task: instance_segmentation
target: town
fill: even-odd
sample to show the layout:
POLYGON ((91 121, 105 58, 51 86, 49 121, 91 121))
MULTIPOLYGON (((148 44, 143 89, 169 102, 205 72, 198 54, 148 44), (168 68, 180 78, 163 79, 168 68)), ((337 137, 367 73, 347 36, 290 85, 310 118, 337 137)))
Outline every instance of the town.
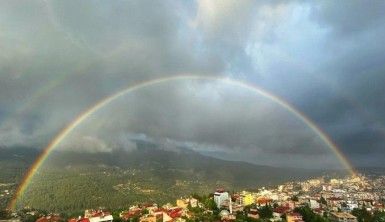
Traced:
POLYGON ((19 212, 2 213, 3 218, 9 217, 7 221, 40 222, 124 222, 128 221, 133 222, 163 222, 218 221, 285 221, 289 222, 314 221, 343 221, 347 222, 364 221, 385 221, 384 203, 385 197, 385 176, 380 176, 369 178, 363 175, 356 175, 338 179, 322 177, 299 182, 290 182, 271 188, 263 187, 254 191, 231 192, 220 188, 208 195, 193 194, 188 197, 177 199, 174 204, 170 203, 160 206, 155 203, 145 203, 131 206, 124 210, 114 211, 102 208, 90 210, 85 210, 84 214, 72 218, 59 213, 49 213, 31 209, 24 209, 19 212))

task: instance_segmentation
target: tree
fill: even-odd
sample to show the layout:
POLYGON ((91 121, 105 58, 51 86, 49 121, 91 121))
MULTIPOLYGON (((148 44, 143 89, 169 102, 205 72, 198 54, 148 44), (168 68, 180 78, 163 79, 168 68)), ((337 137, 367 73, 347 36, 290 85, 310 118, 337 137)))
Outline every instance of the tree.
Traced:
POLYGON ((303 220, 306 222, 325 222, 329 221, 328 219, 317 214, 315 214, 309 206, 304 206, 306 207, 302 207, 296 208, 295 207, 294 212, 296 212, 302 215, 303 220))
POLYGON ((4 209, 5 210, 0 210, 0 219, 9 219, 10 217, 10 212, 9 211, 4 209))
POLYGON ((375 222, 385 222, 385 212, 378 212, 378 211, 374 213, 373 216, 372 221, 375 222))
POLYGON ((213 210, 218 210, 217 206, 214 200, 210 198, 207 198, 204 203, 204 204, 206 208, 215 211, 213 210))
POLYGON ((261 206, 263 207, 259 208, 259 216, 262 218, 272 218, 273 216, 273 208, 269 205, 264 205, 266 206, 261 206))
POLYGON ((26 215, 26 217, 22 218, 22 220, 20 221, 25 222, 35 222, 39 217, 36 215, 26 215))
POLYGON ((248 216, 241 212, 237 212, 236 215, 236 222, 258 222, 259 220, 252 218, 248 217, 248 216))
POLYGON ((201 196, 196 193, 192 194, 191 196, 199 201, 202 201, 204 198, 204 196, 201 196))
POLYGON ((133 217, 128 220, 131 222, 139 222, 139 217, 137 216, 133 217))
POLYGON ((144 208, 143 210, 142 208, 141 214, 144 215, 149 213, 148 209, 144 208))
POLYGON ((298 196, 294 196, 290 199, 293 201, 298 201, 298 199, 299 201, 298 196))
POLYGON ((327 202, 325 198, 321 196, 320 201, 321 204, 327 205, 327 202))
POLYGON ((354 208, 351 213, 353 213, 351 214, 357 217, 357 221, 360 222, 362 222, 366 221, 364 222, 370 221, 372 220, 372 216, 371 215, 366 209, 367 208, 361 207, 363 208, 354 208))
POLYGON ((113 222, 123 222, 123 220, 119 217, 113 217, 113 222))

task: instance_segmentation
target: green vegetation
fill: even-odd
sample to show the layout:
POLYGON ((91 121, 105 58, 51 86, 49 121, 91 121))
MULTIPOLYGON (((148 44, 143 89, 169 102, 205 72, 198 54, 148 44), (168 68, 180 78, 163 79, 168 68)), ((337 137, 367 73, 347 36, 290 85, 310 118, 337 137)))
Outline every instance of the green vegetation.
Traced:
MULTIPOLYGON (((163 203, 174 202, 176 198, 191 193, 210 193, 217 187, 239 190, 277 184, 289 179, 300 179, 321 173, 316 171, 300 171, 296 169, 284 169, 253 165, 248 163, 228 161, 208 157, 187 149, 182 148, 177 152, 163 150, 158 148, 157 145, 144 142, 137 142, 138 149, 133 151, 116 150, 110 153, 81 153, 72 151, 54 151, 35 175, 32 181, 17 204, 17 208, 30 207, 48 210, 54 212, 72 213, 76 211, 91 208, 105 207, 113 209, 120 209, 136 203, 151 202, 163 203), (260 179, 269 177, 269 181, 260 179)), ((14 184, 9 189, 13 192, 28 168, 39 154, 37 150, 29 148, 11 148, 9 149, 0 149, 0 183, 9 183, 14 184)), ((0 209, 4 209, 12 195, 0 199, 0 209)), ((213 202, 201 202, 214 209, 213 202)))
POLYGON ((319 215, 313 212, 308 206, 304 206, 304 207, 295 208, 295 210, 294 211, 301 214, 305 222, 329 222, 329 219, 319 215))
POLYGON ((384 222, 385 220, 385 212, 375 212, 372 214, 369 212, 364 208, 354 208, 351 213, 355 216, 357 217, 357 221, 360 222, 384 222))
POLYGON ((11 216, 10 212, 4 209, 2 210, 0 210, 0 220, 3 219, 9 219, 11 216))
POLYGON ((236 217, 236 222, 257 222, 262 220, 258 220, 253 218, 248 217, 245 213, 241 212, 237 212, 236 217))
POLYGON ((29 166, 31 165, 34 159, 38 156, 38 152, 36 150, 28 148, 16 147, 12 149, 5 149, 0 147, 0 194, 3 194, 0 197, 0 209, 6 209, 7 203, 11 200, 13 193, 16 189, 17 185, 22 179, 29 166), (3 191, 7 190, 11 193, 6 195, 3 191))
POLYGON ((291 197, 291 200, 294 201, 298 201, 298 199, 299 201, 298 196, 295 196, 291 197))
POLYGON ((372 216, 371 221, 374 222, 385 222, 385 212, 375 212, 372 216))
POLYGON ((272 218, 273 216, 273 209, 270 205, 266 205, 261 207, 260 207, 258 211, 259 211, 260 218, 272 218))
MULTIPOLYGON (((69 169, 65 170, 61 169, 44 169, 35 177, 18 203, 18 206, 30 206, 35 208, 44 209, 55 212, 70 212, 81 209, 104 207, 115 209, 126 208, 130 205, 143 202, 155 202, 163 204, 169 202, 174 203, 175 199, 188 193, 196 192, 207 193, 211 191, 211 187, 215 187, 215 182, 211 183, 205 184, 191 180, 187 181, 192 186, 180 186, 176 180, 171 178, 162 178, 160 173, 154 170, 124 170, 113 168, 96 168, 90 169, 84 166, 83 168, 69 169)), ((168 174, 175 173, 175 171, 165 170, 164 173, 168 174)))
POLYGON ((321 196, 320 201, 321 204, 327 205, 327 202, 325 198, 321 196))
MULTIPOLYGON (((136 203, 149 202, 155 202, 159 203, 174 202, 176 198, 191 193, 210 193, 217 187, 222 187, 226 189, 245 189, 268 184, 259 178, 269 178, 270 184, 276 184, 294 176, 306 177, 307 173, 315 174, 312 171, 301 174, 296 171, 285 170, 285 172, 278 168, 259 166, 246 163, 221 160, 205 156, 190 150, 181 148, 179 152, 168 151, 157 148, 157 145, 143 142, 137 142, 138 149, 130 152, 119 150, 109 153, 82 153, 67 151, 54 151, 39 170, 17 204, 18 208, 29 207, 44 209, 55 212, 63 212, 70 213, 80 209, 104 207, 115 209, 124 208, 136 203)), ((18 156, 25 159, 31 157, 27 162, 32 163, 38 152, 33 155, 24 154, 18 156)), ((213 209, 215 205, 211 202, 202 203, 209 205, 209 209, 213 209)), ((12 180, 18 182, 17 178, 12 180)))

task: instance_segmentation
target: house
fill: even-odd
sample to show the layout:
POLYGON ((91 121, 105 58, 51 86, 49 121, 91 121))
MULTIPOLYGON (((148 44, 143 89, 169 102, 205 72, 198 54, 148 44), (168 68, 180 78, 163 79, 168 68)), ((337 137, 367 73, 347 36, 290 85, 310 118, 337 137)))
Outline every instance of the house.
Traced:
POLYGON ((273 217, 276 218, 281 218, 281 216, 289 212, 291 212, 291 208, 286 206, 278 206, 280 207, 275 207, 277 208, 273 209, 273 217))
POLYGON ((89 220, 91 222, 112 222, 113 218, 113 216, 111 215, 97 215, 99 216, 90 217, 89 220))
POLYGON ((330 217, 331 221, 336 222, 357 222, 357 218, 351 214, 346 212, 332 212, 331 214, 330 212, 330 217))
POLYGON ((328 206, 340 206, 342 202, 344 202, 342 198, 338 197, 331 197, 327 199, 327 202, 328 206))
POLYGON ((194 208, 197 207, 198 207, 198 200, 194 198, 187 198, 185 199, 177 199, 176 201, 176 205, 181 208, 186 209, 188 206, 189 205, 194 208))
POLYGON ((107 216, 112 214, 108 211, 101 209, 97 210, 89 209, 87 210, 85 210, 84 217, 87 218, 98 217, 102 217, 107 216))
POLYGON ((298 213, 289 213, 287 214, 286 215, 286 221, 289 222, 303 222, 302 215, 298 213))
MULTIPOLYGON (((165 209, 167 208, 160 208, 153 212, 155 213, 151 214, 156 217, 156 221, 158 221, 160 220, 164 222, 173 221, 185 221, 181 218, 184 214, 184 212, 182 208, 176 207, 172 207, 174 208, 165 209)), ((151 220, 154 218, 150 217, 143 217, 143 220, 151 220)))
POLYGON ((380 203, 375 203, 373 206, 375 210, 382 211, 384 211, 384 205, 380 203))
POLYGON ((39 219, 36 220, 36 222, 58 222, 62 221, 62 218, 58 215, 47 215, 49 216, 44 216, 39 218, 39 219))
POLYGON ((225 201, 229 199, 229 193, 224 191, 223 189, 217 189, 215 193, 214 194, 214 201, 219 209, 224 202, 225 201))
POLYGON ((345 211, 351 211, 355 208, 359 208, 359 207, 357 203, 349 202, 347 204, 346 202, 346 207, 344 207, 345 209, 345 211))
POLYGON ((148 214, 152 214, 158 209, 158 205, 156 204, 145 204, 141 205, 142 210, 143 209, 145 209, 150 213, 148 214))
POLYGON ((253 204, 255 201, 255 200, 254 196, 250 193, 243 191, 239 196, 239 201, 238 201, 241 205, 246 206, 253 204))
POLYGON ((145 215, 139 218, 141 219, 138 221, 143 222, 155 222, 157 221, 157 217, 154 215, 145 215))
POLYGON ((194 198, 191 198, 189 199, 191 207, 196 208, 194 207, 198 207, 198 200, 194 198))
POLYGON ((68 222, 90 222, 90 220, 88 218, 80 217, 78 219, 74 218, 69 219, 68 222))
POLYGON ((219 217, 220 215, 222 221, 231 221, 236 219, 235 215, 231 214, 230 212, 226 210, 222 210, 219 214, 219 217))
POLYGON ((189 203, 188 199, 177 199, 176 201, 176 205, 181 208, 186 209, 188 207, 189 203))
POLYGON ((247 215, 249 218, 258 219, 259 219, 259 214, 258 209, 250 209, 250 210, 247 215))
POLYGON ((323 208, 316 208, 312 210, 314 211, 313 212, 321 216, 323 216, 325 212, 323 208))
POLYGON ((256 202, 256 204, 260 205, 258 206, 270 204, 272 201, 271 199, 264 196, 260 196, 262 197, 258 197, 255 202, 256 202))
POLYGON ((69 222, 112 222, 113 218, 110 212, 102 210, 86 210, 84 216, 85 217, 79 217, 78 219, 74 218, 73 218, 67 221, 69 222))
POLYGON ((128 220, 132 218, 140 216, 141 212, 141 209, 139 208, 135 208, 133 209, 128 210, 130 211, 125 211, 121 212, 119 216, 124 220, 128 220))
POLYGON ((244 206, 238 203, 234 202, 232 202, 230 198, 227 200, 223 201, 221 206, 219 207, 222 208, 230 210, 231 215, 232 213, 233 212, 238 212, 238 211, 240 212, 244 210, 244 206))
POLYGON ((320 204, 315 200, 313 199, 309 199, 309 200, 308 204, 311 209, 315 209, 320 208, 320 204))

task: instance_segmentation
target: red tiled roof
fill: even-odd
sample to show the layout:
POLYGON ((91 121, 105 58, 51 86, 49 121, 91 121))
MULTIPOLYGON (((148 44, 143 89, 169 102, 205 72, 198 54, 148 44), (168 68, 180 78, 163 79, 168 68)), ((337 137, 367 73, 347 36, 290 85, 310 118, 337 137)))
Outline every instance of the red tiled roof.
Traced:
POLYGON ((92 217, 98 217, 110 215, 110 212, 106 211, 95 211, 97 212, 93 212, 91 213, 92 217))
POLYGON ((121 215, 121 219, 122 218, 126 220, 139 215, 141 211, 140 209, 135 209, 137 210, 132 210, 127 212, 123 212, 121 215))
POLYGON ((258 198, 256 202, 259 204, 265 204, 271 202, 272 200, 268 198, 259 198, 259 200, 258 198))
POLYGON ((157 208, 159 209, 155 209, 154 212, 166 212, 167 210, 163 208, 157 208))
POLYGON ((298 213, 294 212, 288 214, 289 216, 302 217, 302 215, 298 213))
POLYGON ((172 218, 174 218, 181 217, 182 213, 182 208, 175 208, 168 210, 163 208, 159 208, 154 211, 156 213, 162 212, 165 213, 172 218))
POLYGON ((45 216, 40 218, 35 221, 37 222, 57 222, 61 220, 62 219, 58 216, 54 216, 56 215, 52 216, 45 216))
POLYGON ((260 214, 259 213, 257 209, 250 209, 249 214, 256 215, 260 214))
POLYGON ((166 213, 172 218, 181 217, 182 213, 182 208, 175 208, 170 210, 166 213))
POLYGON ((36 222, 48 222, 48 218, 47 220, 46 217, 42 217, 38 219, 37 218, 36 222))
POLYGON ((289 210, 290 212, 290 207, 285 206, 282 206, 275 208, 273 211, 277 213, 283 214, 288 212, 289 210))
POLYGON ((84 218, 84 217, 79 219, 73 218, 69 219, 68 222, 90 222, 89 218, 84 218))

